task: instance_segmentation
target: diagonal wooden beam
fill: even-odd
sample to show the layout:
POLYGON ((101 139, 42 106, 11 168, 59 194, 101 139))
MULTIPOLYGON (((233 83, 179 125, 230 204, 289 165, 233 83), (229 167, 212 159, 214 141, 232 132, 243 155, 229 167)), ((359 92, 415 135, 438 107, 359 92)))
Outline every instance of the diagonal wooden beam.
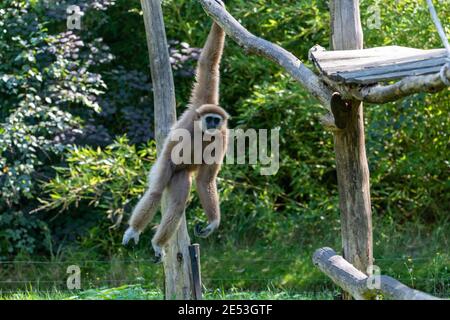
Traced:
POLYGON ((331 100, 332 92, 317 75, 308 68, 296 57, 291 53, 283 48, 264 39, 256 36, 251 33, 238 22, 227 10, 214 0, 199 0, 208 16, 215 20, 231 39, 238 43, 247 52, 254 53, 264 57, 274 62, 279 65, 284 69, 296 80, 300 83, 329 110, 331 100))

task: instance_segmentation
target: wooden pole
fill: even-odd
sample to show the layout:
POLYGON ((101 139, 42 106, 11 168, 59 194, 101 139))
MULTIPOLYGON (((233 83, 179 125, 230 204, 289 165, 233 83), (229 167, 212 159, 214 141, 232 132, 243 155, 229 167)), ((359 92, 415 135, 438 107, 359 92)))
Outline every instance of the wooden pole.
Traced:
POLYGON ((194 244, 189 246, 190 257, 191 261, 192 276, 193 288, 193 299, 196 300, 202 300, 202 294, 201 275, 200 252, 200 245, 198 244, 194 244))
POLYGON ((313 263, 322 271, 327 275, 338 285, 355 298, 359 300, 374 299, 381 293, 384 298, 398 300, 433 300, 440 299, 417 290, 412 289, 391 277, 387 276, 379 275, 378 281, 379 283, 378 288, 372 288, 368 286, 368 282, 372 280, 365 274, 354 267, 341 256, 337 255, 333 249, 325 247, 315 251, 313 258, 313 263))
MULTIPOLYGON (((349 101, 344 104, 337 98, 334 110, 341 120, 344 115, 346 121, 342 125, 342 129, 335 132, 334 138, 341 218, 342 245, 344 258, 359 270, 365 273, 368 267, 373 264, 372 230, 369 173, 365 147, 364 123, 363 114, 363 104, 359 101, 349 101)), ((332 34, 331 41, 332 49, 340 50, 363 49, 363 35, 360 18, 359 5, 359 0, 332 0, 330 4, 331 18, 331 30, 332 34)))
MULTIPOLYGON (((166 36, 160 0, 141 0, 148 47, 154 98, 155 134, 158 154, 161 150, 165 139, 171 127, 176 122, 175 92, 172 71, 170 63, 166 36)), ((183 218, 177 232, 170 241, 166 248, 166 256, 163 261, 165 278, 165 295, 166 299, 190 299, 192 290, 190 262, 188 246, 190 245, 190 239, 187 230, 185 218, 183 214, 183 218)), ((165 195, 163 195, 161 206, 161 211, 163 215, 166 213, 167 204, 165 195)))

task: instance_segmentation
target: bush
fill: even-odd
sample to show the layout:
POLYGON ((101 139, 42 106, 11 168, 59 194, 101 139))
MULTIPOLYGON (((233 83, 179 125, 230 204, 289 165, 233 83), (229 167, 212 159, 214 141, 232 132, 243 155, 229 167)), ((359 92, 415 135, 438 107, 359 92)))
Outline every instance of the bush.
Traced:
POLYGON ((43 200, 43 205, 40 209, 53 209, 60 208, 65 211, 71 210, 75 211, 81 202, 87 202, 93 209, 97 208, 103 213, 107 214, 108 218, 113 221, 113 225, 117 226, 122 221, 124 210, 130 208, 130 202, 135 201, 144 190, 147 183, 147 175, 150 165, 155 159, 156 146, 151 141, 146 147, 138 151, 125 137, 121 137, 112 144, 103 149, 90 147, 76 147, 66 156, 67 167, 56 167, 56 175, 49 183, 45 184, 45 188, 48 192, 51 200, 47 201, 43 200))
POLYGON ((13 252, 16 247, 25 248, 32 251, 44 224, 35 217, 27 217, 30 211, 36 203, 34 199, 39 192, 39 180, 44 180, 51 176, 49 165, 60 162, 68 145, 78 136, 83 136, 81 116, 88 110, 99 112, 98 98, 103 92, 105 85, 100 74, 90 71, 93 65, 100 65, 110 61, 111 57, 106 47, 97 48, 98 42, 84 43, 75 33, 65 32, 50 36, 43 22, 27 1, 6 0, 0 4, 0 24, 2 28, 0 35, 0 95, 1 99, 0 112, 0 180, 2 224, 8 223, 10 227, 3 231, 0 237, 0 242, 7 252, 13 252))

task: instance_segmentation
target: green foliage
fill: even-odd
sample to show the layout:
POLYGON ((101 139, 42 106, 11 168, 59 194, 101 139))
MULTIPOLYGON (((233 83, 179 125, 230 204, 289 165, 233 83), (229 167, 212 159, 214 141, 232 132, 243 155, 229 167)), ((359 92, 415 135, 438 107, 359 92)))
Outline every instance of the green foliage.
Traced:
POLYGON ((383 106, 381 110, 371 109, 368 113, 368 146, 370 169, 372 173, 372 185, 373 205, 377 212, 386 214, 392 217, 399 223, 409 220, 416 220, 426 224, 448 221, 448 216, 444 213, 449 211, 450 196, 448 191, 449 185, 447 179, 449 166, 448 161, 449 135, 450 123, 448 117, 443 110, 447 109, 450 105, 450 97, 446 91, 433 96, 420 95, 406 99, 398 103, 383 106))
POLYGON ((138 151, 129 142, 125 137, 120 137, 117 141, 103 149, 90 147, 75 147, 66 157, 67 167, 56 167, 56 175, 50 182, 45 185, 45 189, 49 191, 50 200, 44 200, 42 208, 49 209, 60 208, 68 211, 70 204, 78 208, 79 203, 84 201, 94 208, 98 208, 100 212, 104 212, 112 220, 120 224, 125 208, 129 208, 129 202, 136 200, 143 191, 147 182, 147 173, 150 167, 150 163, 154 161, 156 149, 153 142, 149 142, 147 146, 138 151))
POLYGON ((3 256, 10 255, 18 252, 33 253, 39 245, 35 236, 38 233, 48 235, 49 231, 46 224, 35 216, 30 216, 22 211, 17 211, 9 210, 3 212, 0 216, 0 251, 3 256))
POLYGON ((6 252, 12 253, 18 249, 33 251, 38 234, 43 234, 45 225, 35 217, 27 217, 29 212, 37 205, 34 199, 39 192, 39 181, 48 178, 52 171, 49 166, 59 162, 72 138, 78 134, 81 122, 79 116, 85 110, 99 111, 97 97, 102 94, 105 86, 100 75, 90 71, 92 65, 100 65, 110 60, 104 49, 96 49, 95 42, 86 44, 75 34, 68 32, 53 35, 49 34, 42 17, 38 16, 28 1, 7 0, 1 2, 0 33, 0 173, 0 211, 2 211, 1 225, 9 224, 0 237, 0 242, 5 251, 0 252, 0 257, 6 252))
MULTIPOLYGON (((225 166, 219 179, 222 207, 225 217, 217 238, 240 243, 244 242, 305 241, 316 234, 334 234, 329 241, 337 238, 339 229, 337 187, 331 134, 325 133, 317 118, 323 112, 318 103, 293 81, 283 74, 272 64, 262 59, 246 56, 230 41, 225 55, 223 71, 223 104, 232 115, 232 126, 243 128, 280 128, 280 150, 281 168, 275 176, 260 176, 258 166, 225 166)), ((375 212, 401 223, 407 221, 442 221, 448 208, 447 193, 448 185, 435 181, 444 181, 447 168, 445 150, 448 143, 448 120, 444 111, 448 102, 448 94, 444 92, 434 96, 415 96, 398 103, 379 106, 367 106, 366 111, 369 121, 367 141, 372 179, 373 204, 375 212)), ((313 5, 304 3, 300 11, 294 6, 285 6, 275 11, 277 2, 253 1, 238 1, 229 7, 232 13, 245 19, 245 25, 253 32, 280 44, 302 57, 316 42, 325 46, 328 42, 327 28, 329 23, 326 2, 318 1, 313 5)), ((84 200, 95 205, 102 203, 103 191, 83 190, 82 185, 91 186, 87 181, 91 176, 98 177, 98 170, 84 166, 84 161, 72 153, 71 171, 63 172, 46 187, 57 198, 46 203, 51 208, 67 208, 67 204, 84 200), (77 167, 84 169, 73 175, 77 167)), ((207 19, 199 6, 188 1, 174 2, 166 1, 164 6, 168 36, 182 38, 201 46, 207 28, 201 28, 207 19), (185 13, 200 19, 186 19, 185 13)), ((369 46, 389 44, 384 38, 396 39, 392 31, 402 32, 403 23, 398 24, 394 14, 400 5, 391 4, 382 7, 382 30, 366 29, 369 46)), ((103 208, 109 212, 129 211, 118 206, 128 204, 131 198, 122 198, 120 188, 128 196, 129 181, 114 177, 113 188, 118 199, 108 197, 103 208)), ((398 44, 420 46, 439 45, 439 38, 430 36, 434 33, 433 28, 425 30, 421 38, 398 44), (423 37, 428 43, 418 43, 423 37)), ((189 209, 193 222, 204 220, 203 212, 194 193, 189 209)), ((429 18, 418 4, 408 2, 401 5, 422 12, 417 23, 408 25, 415 28, 420 22, 429 26, 429 18)), ((185 103, 190 84, 183 81, 177 83, 179 105, 185 103)), ((126 4, 120 1, 111 13, 124 15, 126 4)), ((130 16, 139 13, 139 7, 130 4, 130 16)), ((364 24, 368 18, 366 3, 362 8, 364 24)), ((439 5, 440 12, 446 12, 447 6, 439 5)), ((90 149, 78 149, 78 154, 90 149)), ((98 157, 90 154, 92 162, 98 157)))
POLYGON ((280 169, 274 176, 260 176, 260 166, 236 165, 225 166, 220 183, 221 187, 223 213, 226 217, 221 227, 231 240, 240 242, 244 240, 272 242, 276 240, 290 243, 304 238, 306 233, 317 232, 323 228, 332 228, 338 225, 335 217, 337 200, 335 191, 336 185, 333 169, 332 141, 329 134, 325 133, 315 116, 321 112, 321 107, 302 89, 293 80, 281 75, 271 81, 253 87, 251 96, 238 105, 237 115, 234 120, 239 128, 247 129, 280 128, 280 169), (298 229, 298 225, 315 227, 298 229), (330 222, 326 226, 321 222, 325 219, 330 222))

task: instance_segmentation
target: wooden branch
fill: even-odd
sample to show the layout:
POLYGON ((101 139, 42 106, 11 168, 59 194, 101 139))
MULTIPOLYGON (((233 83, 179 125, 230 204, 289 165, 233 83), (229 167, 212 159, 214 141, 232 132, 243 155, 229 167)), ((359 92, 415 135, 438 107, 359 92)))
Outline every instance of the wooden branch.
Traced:
POLYGON ((379 276, 379 288, 369 288, 368 283, 372 282, 373 278, 370 278, 347 261, 341 256, 337 255, 333 249, 326 247, 316 250, 313 257, 313 263, 323 272, 333 280, 333 282, 352 295, 357 300, 375 299, 381 293, 384 298, 396 300, 439 300, 439 298, 430 295, 414 289, 412 289, 398 281, 388 276, 379 276))
POLYGON ((333 92, 326 86, 320 78, 309 69, 296 57, 291 53, 279 46, 256 36, 251 33, 246 29, 223 7, 214 0, 199 0, 207 14, 218 23, 227 34, 231 38, 235 41, 248 52, 262 56, 278 64, 284 69, 296 80, 300 83, 329 110, 331 98, 333 92))
MULTIPOLYGON (((154 99, 155 133, 158 155, 162 149, 164 141, 171 127, 176 120, 175 92, 171 66, 170 63, 166 36, 160 0, 141 0, 144 22, 146 31, 153 88, 154 99)), ((163 261, 164 265, 165 283, 165 299, 190 299, 192 290, 190 259, 188 247, 190 244, 190 240, 187 230, 185 215, 183 213, 183 217, 177 232, 169 242, 166 248, 166 256, 163 261)), ((166 194, 164 191, 161 203, 161 211, 164 216, 168 208, 166 194)))
MULTIPOLYGON (((336 87, 345 99, 356 99, 370 103, 376 103, 381 104, 395 101, 410 95, 422 92, 427 93, 434 93, 443 90, 447 87, 442 80, 439 73, 430 75, 414 76, 405 78, 393 84, 387 85, 381 85, 357 87, 351 88, 353 87, 341 86, 337 85, 332 87, 336 87)), ((445 75, 450 82, 450 65, 446 70, 445 75)))

